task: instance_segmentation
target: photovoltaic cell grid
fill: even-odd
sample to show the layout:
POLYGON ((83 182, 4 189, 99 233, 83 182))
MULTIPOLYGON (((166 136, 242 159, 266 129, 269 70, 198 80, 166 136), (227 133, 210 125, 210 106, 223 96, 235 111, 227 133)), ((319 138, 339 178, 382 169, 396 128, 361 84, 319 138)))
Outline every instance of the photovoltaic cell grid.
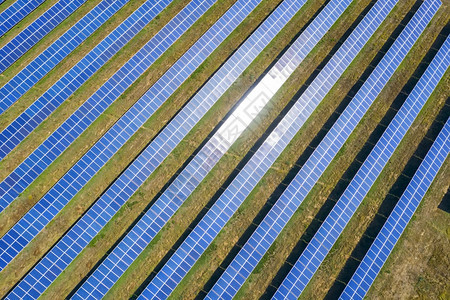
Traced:
MULTIPOLYGON (((136 225, 76 293, 74 298, 86 299, 91 296, 98 298, 105 294, 148 244, 194 189, 229 147, 231 141, 223 144, 215 135, 187 167, 182 172, 136 225), (215 153, 214 158, 209 154, 215 153)), ((231 85, 289 20, 298 11, 305 1, 288 0, 283 2, 237 51, 162 132, 162 136, 179 135, 181 140, 193 126, 231 85)), ((287 52, 259 84, 244 100, 236 110, 243 106, 248 114, 248 119, 254 118, 262 107, 260 99, 255 98, 261 92, 260 85, 268 83, 270 77, 275 81, 285 81, 295 68, 291 69, 298 61, 303 59, 321 37, 311 36, 309 40, 302 36, 287 52)), ((147 164, 150 160, 141 155, 133 164, 137 164, 136 169, 147 164)), ((160 153, 152 143, 148 148, 153 154, 160 153)), ((228 119, 224 126, 229 128, 228 119)), ((140 176, 136 172, 134 176, 140 176)))
POLYGON ((324 259, 378 176, 410 126, 448 67, 449 59, 438 54, 429 67, 390 124, 343 194, 304 251, 274 296, 274 299, 283 299, 286 295, 298 297, 324 259))
POLYGON ((318 104, 324 97, 386 16, 396 1, 379 1, 353 32, 286 115, 277 127, 269 136, 206 214, 168 261, 157 274, 143 292, 139 298, 163 297, 171 292, 210 244, 276 159, 318 104))
MULTIPOLYGON (((131 188, 137 189, 137 184, 131 182, 129 186, 125 187, 124 179, 132 177, 133 170, 128 169, 121 176, 100 198, 91 208, 25 277, 11 292, 8 296, 9 300, 26 296, 34 299, 38 297, 65 268, 82 250, 111 218, 131 195, 131 188)), ((261 1, 240 0, 233 5, 204 35, 206 42, 203 38, 191 47, 192 51, 186 53, 179 61, 188 60, 186 68, 175 70, 176 65, 170 69, 180 73, 184 77, 189 69, 192 73, 195 69, 195 65, 199 65, 198 60, 203 60, 221 43, 248 15, 261 1)), ((150 99, 156 97, 151 89, 143 98, 150 99)), ((177 76, 171 75, 172 79, 176 80, 177 76)), ((168 87, 174 83, 166 82, 168 87)), ((134 182, 138 181, 139 177, 135 177, 134 182)), ((155 85, 160 90, 160 85, 155 85)), ((140 109, 145 110, 141 105, 140 109)))
POLYGON ((450 118, 445 125, 425 158, 405 191, 389 217, 361 263, 343 292, 340 299, 363 299, 394 247, 403 232, 408 224, 437 173, 447 157, 450 150, 450 118))
POLYGON ((394 209, 355 272, 341 295, 340 299, 363 299, 381 269, 410 220, 439 170, 449 153, 450 149, 450 120, 449 118, 417 171, 394 209))
MULTIPOLYGON (((135 117, 139 115, 140 111, 132 110, 119 120, 108 133, 85 154, 57 183, 0 241, 0 270, 22 250, 36 235, 70 200, 85 184, 128 139, 141 125, 131 121, 135 117)), ((52 141, 54 149, 59 150, 56 138, 50 139, 58 134, 67 141, 73 141, 81 132, 72 132, 76 129, 84 129, 113 101, 135 80, 140 76, 145 69, 152 63, 208 9, 216 0, 193 0, 176 16, 153 38, 91 97, 80 107, 81 111, 90 109, 91 113, 86 115, 78 121, 79 127, 74 126, 71 132, 64 132, 64 123, 48 140, 52 141)), ((174 79, 167 74, 161 80, 169 83, 169 78, 174 79)), ((148 118, 162 102, 152 107, 153 111, 148 112, 148 118)), ((74 117, 80 115, 76 112, 67 120, 75 122, 74 117)), ((41 156, 40 160, 48 159, 51 163, 51 157, 41 156)), ((165 90, 159 90, 158 92, 165 95, 165 90)), ((155 99, 151 98, 148 103, 152 104, 155 99)), ((177 66, 186 62, 180 61, 177 66)), ((55 155, 60 153, 50 152, 55 155)))
MULTIPOLYGON (((234 296, 267 251, 329 164, 348 136, 342 136, 331 129, 332 134, 326 136, 322 143, 318 146, 313 154, 272 208, 227 268, 206 297, 210 299, 223 298, 230 298, 234 296), (331 137, 334 133, 341 144, 336 145, 331 137)), ((424 4, 405 28, 399 37, 387 53, 385 57, 373 71, 362 87, 355 96, 334 128, 346 128, 342 120, 351 120, 352 124, 356 125, 383 88, 430 20, 438 6, 432 4, 431 0, 424 4), (432 13, 426 14, 431 9, 432 13)))
POLYGON ((450 119, 448 119, 432 147, 416 172, 410 183, 397 204, 364 258, 341 295, 340 299, 363 299, 394 247, 413 215, 432 182, 449 153, 450 149, 450 119))
POLYGON ((7 109, 50 71, 103 24, 122 7, 130 0, 103 0, 59 38, 40 54, 37 57, 0 89, 0 115, 7 109))
MULTIPOLYGON (((52 163, 94 120, 144 71, 147 64, 151 64, 169 45, 170 38, 179 35, 180 29, 173 31, 164 28, 122 67, 98 90, 86 101, 9 175, 0 184, 0 212, 6 207, 38 177, 48 165, 52 163), (168 31, 172 36, 167 36, 168 31), (167 42, 163 41, 167 38, 167 42)), ((173 0, 163 0, 155 4, 152 0, 148 0, 115 30, 36 101, 18 118, 0 134, 0 140, 7 141, 0 148, 5 150, 0 157, 21 141, 15 137, 23 138, 83 83, 140 30, 168 5, 173 0), (10 127, 16 127, 14 135, 8 131, 10 127)))
POLYGON ((45 0, 41 0, 29 1, 29 2, 18 0, 1 13, 0 14, 0 37, 7 32, 37 7, 42 4, 45 0))
POLYGON ((25 29, 16 36, 9 42, 5 46, 0 49, 0 74, 4 71, 16 61, 21 56, 37 43, 41 39, 83 4, 87 0, 60 0, 39 17, 25 29))
MULTIPOLYGON (((16 146, 47 117, 58 107, 84 83, 141 30, 159 13, 173 0, 161 0, 157 2, 150 0, 145 3, 129 17, 73 67, 46 92, 40 97, 18 117, 0 133, 0 160, 4 157, 16 146)), ((73 118, 78 117, 67 126, 78 123, 82 117, 92 109, 92 103, 89 106, 78 109, 73 118)), ((111 79, 107 84, 111 88, 120 83, 111 79)), ((48 144, 45 150, 50 148, 56 142, 54 141, 48 144)), ((120 82, 122 86, 126 82, 120 82)), ((80 127, 79 133, 83 132, 80 127)))

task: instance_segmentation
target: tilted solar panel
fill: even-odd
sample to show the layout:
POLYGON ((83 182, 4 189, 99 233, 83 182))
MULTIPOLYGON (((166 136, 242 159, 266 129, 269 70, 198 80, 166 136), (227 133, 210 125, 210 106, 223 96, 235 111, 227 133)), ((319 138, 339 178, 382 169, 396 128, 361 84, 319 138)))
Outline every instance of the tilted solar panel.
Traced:
MULTIPOLYGON (((154 205, 113 251, 76 293, 77 297, 84 298, 92 294, 104 294, 133 261, 174 213, 214 165, 230 145, 218 143, 217 145, 207 144, 206 149, 201 152, 177 178, 171 185, 159 198, 154 205), (214 159, 210 155, 207 162, 201 159, 203 151, 214 152, 214 159)), ((268 44, 272 39, 285 25, 292 16, 298 11, 305 1, 289 0, 282 3, 268 18, 246 41, 183 109, 160 134, 170 138, 164 142, 169 143, 171 138, 169 132, 181 132, 181 139, 193 128, 193 125, 205 114, 268 44)), ((286 80, 288 75, 292 72, 291 68, 301 61, 321 37, 304 38, 309 34, 304 34, 288 51, 236 109, 236 113, 243 106, 247 114, 247 119, 253 119, 264 106, 264 102, 268 100, 265 95, 260 99, 261 92, 275 93, 278 84, 286 80)), ((145 156, 141 156, 134 162, 130 168, 143 168, 151 162, 145 156)), ((152 153, 157 154, 159 149, 151 143, 147 149, 152 153)), ((135 178, 125 179, 128 186, 135 178)), ((213 137, 210 143, 214 143, 218 141, 213 137)), ((139 182, 144 180, 148 177, 143 175, 139 182)), ((140 177, 139 173, 133 174, 140 177)), ((228 122, 224 125, 228 128, 228 122)), ((160 140, 156 138, 154 142, 160 140)))
POLYGON ((9 67, 20 57, 52 30, 83 4, 87 1, 85 0, 61 0, 45 12, 26 28, 0 49, 0 73, 4 72, 9 67))
POLYGON ((82 43, 95 31, 129 1, 130 0, 103 0, 47 48, 2 87, 0 89, 0 115, 23 95, 28 91, 51 70, 66 57, 77 47, 82 43))
POLYGON ((18 0, 2 12, 0 14, 0 37, 3 35, 13 27, 24 18, 37 7, 42 4, 45 0, 39 0, 26 2, 24 1, 18 0))
MULTIPOLYGON (((152 0, 148 0, 84 57, 39 98, 34 102, 9 125, 0 133, 0 159, 2 159, 18 145, 22 141, 58 107, 66 100, 125 45, 168 5, 173 0, 159 0, 156 2, 152 0)), ((86 108, 78 112, 79 117, 74 123, 78 123, 79 119, 86 113, 86 108)), ((116 84, 116 80, 111 85, 111 89, 116 84)), ((89 106, 88 111, 92 110, 89 106)))
MULTIPOLYGON (((145 66, 154 62, 170 44, 162 44, 162 39, 168 37, 175 38, 185 31, 179 29, 173 32, 164 27, 135 55, 124 65, 86 101, 10 174, 0 183, 0 212, 6 207, 23 191, 76 139, 112 102, 118 98, 125 88, 131 84, 145 68, 140 68, 141 62, 145 66)), ((173 0, 161 0, 155 4, 153 0, 148 0, 110 34, 46 92, 6 129, 0 135, 3 146, 0 146, 0 158, 21 141, 15 137, 23 138, 71 94, 123 46, 173 0), (17 126, 13 134, 9 128, 17 126)), ((183 28, 187 24, 182 23, 174 28, 183 28)))
POLYGON ((417 171, 390 215, 368 251, 342 293, 339 299, 363 299, 394 247, 413 215, 433 180, 449 153, 450 149, 450 118, 449 118, 422 162, 417 171))

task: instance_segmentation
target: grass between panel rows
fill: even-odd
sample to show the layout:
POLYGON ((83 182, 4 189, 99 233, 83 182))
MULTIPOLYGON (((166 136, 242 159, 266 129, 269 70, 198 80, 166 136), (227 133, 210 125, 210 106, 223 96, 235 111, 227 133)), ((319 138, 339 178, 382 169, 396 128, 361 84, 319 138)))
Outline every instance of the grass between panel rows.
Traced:
MULTIPOLYGON (((361 66, 369 63, 371 59, 377 52, 378 43, 388 38, 395 25, 385 23, 384 29, 377 32, 365 48, 341 79, 318 108, 289 146, 246 200, 235 215, 205 254, 194 267, 181 284, 179 289, 174 290, 174 298, 180 297, 183 292, 183 285, 191 290, 193 286, 203 285, 221 262, 253 219, 266 200, 295 162, 298 155, 309 142, 305 142, 313 138, 322 125, 326 118, 322 118, 327 114, 331 114, 339 102, 338 98, 343 97, 359 76, 358 71, 362 72, 361 66), (202 282, 196 284, 197 280, 202 282)), ((236 297, 245 299, 256 298, 265 290, 265 285, 269 284, 270 273, 277 271, 270 268, 256 268, 255 273, 260 275, 260 279, 266 283, 252 283, 250 287, 244 287, 236 297)), ((356 16, 363 10, 361 6, 357 14, 354 10, 351 15, 356 16)), ((279 101, 280 94, 276 95, 274 101, 279 101)), ((338 28, 346 28, 345 26, 337 25, 338 28)), ((292 86, 289 81, 285 86, 292 86)), ((283 243, 276 243, 284 248, 283 243)), ((288 101, 293 94, 284 101, 288 101)), ((296 79, 293 74, 292 80, 296 79)))
MULTIPOLYGON (((176 43, 174 47, 167 50, 165 54, 150 67, 143 76, 144 80, 139 80, 115 102, 64 152, 14 201, 0 215, 0 234, 3 234, 51 188, 57 181, 106 131, 146 90, 149 84, 154 83, 167 68, 180 56, 189 45, 185 38, 176 43)), ((174 0, 172 10, 166 10, 161 13, 160 17, 151 22, 138 36, 127 45, 109 62, 97 73, 81 87, 66 101, 24 141, 0 163, 0 178, 3 179, 19 164, 75 110, 109 78, 121 66, 157 32, 184 6, 183 0, 174 0)), ((203 32, 196 32, 198 28, 187 35, 194 38, 203 32)))
MULTIPOLYGON (((223 61, 256 26, 272 9, 277 4, 272 1, 265 1, 244 22, 220 47, 220 51, 215 51, 206 62, 175 94, 162 108, 159 112, 152 117, 111 161, 76 197, 57 217, 21 254, 17 264, 9 269, 13 272, 25 264, 31 265, 29 259, 35 256, 36 252, 41 254, 49 247, 42 248, 42 243, 49 245, 53 244, 58 238, 79 216, 99 195, 131 160, 145 145, 160 128, 201 85, 223 61)), ((74 270, 70 267, 59 277, 64 279, 69 272, 71 280, 58 279, 45 295, 62 294, 67 294, 89 270, 90 262, 86 264, 81 264, 83 268, 75 270, 81 275, 73 275, 74 270)), ((235 1, 222 1, 212 15, 208 15, 204 22, 199 22, 200 26, 208 28, 226 9, 225 5, 229 6, 235 1)), ((136 213, 142 210, 143 206, 128 204, 124 210, 128 212, 130 208, 137 208, 136 213)), ((118 212, 116 220, 131 222, 133 218, 123 218, 123 212, 118 212)), ((97 238, 92 244, 100 245, 102 240, 97 238)), ((149 78, 142 78, 143 85, 149 78)), ((91 259, 91 253, 83 259, 91 259)), ((127 226, 119 226, 121 230, 127 226)), ((124 95, 127 100, 130 95, 124 95)), ((191 35, 188 40, 193 40, 191 35)), ((114 233, 119 232, 115 228, 114 233)), ((99 236, 105 235, 102 232, 99 236)), ((115 239, 108 239, 109 242, 115 239)), ((123 113, 123 109, 119 111, 123 113)))
MULTIPOLYGON (((23 30, 33 22, 47 10, 59 1, 57 0, 50 0, 48 1, 44 1, 43 3, 30 13, 12 28, 2 36, 0 38, 0 48, 2 47, 10 41, 19 33, 23 30)), ((11 1, 6 1, 0 5, 0 13, 7 9, 11 5, 17 0, 11 1)))
MULTIPOLYGON (((0 87, 5 84, 15 75, 27 65, 70 28, 102 0, 94 0, 92 1, 88 1, 64 20, 55 28, 46 35, 28 51, 21 56, 13 65, 0 74, 0 87)), ((0 39, 0 47, 2 47, 17 35, 58 1, 54 0, 46 1, 37 8, 14 27, 3 36, 0 39)), ((7 115, 2 114, 2 119, 0 123, 0 129, 4 128, 3 123, 9 120, 13 121, 9 118, 3 117, 7 115)))
MULTIPOLYGON (((372 220, 382 202, 395 180, 400 174, 409 159, 417 147, 420 141, 427 131, 448 96, 449 77, 447 72, 444 77, 400 144, 364 200, 328 255, 303 293, 303 299, 308 299, 312 294, 321 296, 328 291, 359 240, 372 220)), ((450 18, 447 9, 440 9, 437 14, 409 55, 402 63, 397 71, 400 76, 390 81, 388 85, 392 86, 394 82, 397 87, 385 89, 388 102, 383 102, 384 98, 382 94, 372 108, 379 108, 381 114, 372 117, 368 114, 367 123, 371 122, 369 135, 384 115, 393 99, 392 95, 396 95, 406 82, 431 45, 437 35, 450 18)), ((362 133, 350 136, 350 143, 362 145, 359 141, 368 139, 362 133)), ((329 177, 323 177, 322 181, 327 182, 335 180, 339 180, 340 176, 336 177, 330 174, 329 177)), ((353 157, 357 152, 350 155, 341 152, 340 156, 353 157)))
MULTIPOLYGON (((102 135, 141 95, 145 93, 151 83, 155 82, 165 70, 169 68, 193 43, 200 36, 209 28, 210 23, 221 16, 224 11, 236 0, 228 0, 220 3, 206 13, 202 19, 191 27, 190 31, 184 36, 144 73, 142 77, 130 88, 73 143, 29 188, 0 215, 0 222, 1 234, 5 233, 28 209, 42 197, 45 193, 102 135)), ((98 177, 103 185, 101 189, 94 188, 94 190, 84 189, 89 191, 88 195, 81 193, 83 197, 72 210, 63 210, 71 216, 71 222, 63 221, 64 226, 57 225, 58 235, 51 231, 52 243, 45 242, 45 246, 41 249, 43 241, 37 242, 37 249, 32 247, 31 252, 24 248, 23 255, 30 255, 36 259, 36 255, 45 253, 46 249, 66 230, 59 230, 70 226, 97 196, 90 197, 93 192, 96 196, 107 187, 114 177, 98 177), (83 198, 87 196, 90 201, 83 198), (82 206, 78 207, 81 201, 82 206)), ((170 10, 166 9, 163 13, 150 24, 150 28, 146 28, 140 38, 142 42, 130 49, 123 49, 131 56, 152 36, 172 18, 184 4, 183 0, 174 0, 178 4, 170 10)), ((22 273, 29 267, 33 265, 33 259, 29 262, 29 257, 22 260, 18 257, 11 263, 11 270, 9 267, 0 274, 0 278, 6 278, 0 281, 0 294, 6 292, 19 277, 10 275, 8 269, 14 273, 16 269, 23 269, 22 273)), ((113 162, 112 164, 115 176, 121 171, 126 164, 119 167, 113 162)), ((49 232, 44 229, 44 235, 49 232)), ((117 58, 114 62, 122 61, 117 58)), ((85 85, 79 89, 86 89, 85 85)), ((129 160, 128 152, 125 156, 129 160)), ((32 244, 39 240, 39 236, 32 244)), ((165 120, 159 120, 159 124, 165 120)), ((97 81, 96 85, 101 85, 97 81)), ((189 92, 187 88, 184 92, 189 92)), ((56 225, 52 221, 50 224, 56 225)))
POLYGON ((397 298, 410 299, 414 298, 423 299, 450 299, 450 286, 448 280, 450 265, 450 258, 448 251, 450 244, 450 214, 438 208, 439 203, 449 188, 450 168, 450 159, 447 158, 422 201, 418 209, 402 235, 366 296, 367 299, 386 299, 395 294, 397 298))

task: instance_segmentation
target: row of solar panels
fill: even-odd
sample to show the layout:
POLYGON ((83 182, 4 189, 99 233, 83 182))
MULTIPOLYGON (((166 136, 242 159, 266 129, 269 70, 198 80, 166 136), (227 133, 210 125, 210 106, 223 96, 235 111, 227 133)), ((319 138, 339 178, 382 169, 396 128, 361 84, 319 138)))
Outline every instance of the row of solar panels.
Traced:
POLYGON ((37 1, 28 1, 30 2, 22 1, 17 1, 11 5, 2 12, 0 14, 0 37, 2 36, 13 27, 30 13, 41 4, 45 1, 43 0, 39 0, 37 1))
MULTIPOLYGON (((196 95, 96 203, 12 292, 11 297, 29 295, 35 297, 41 293, 100 230, 180 141, 276 34, 302 6, 304 2, 285 0, 253 34, 196 95)), ((348 5, 351 1, 331 1, 291 47, 269 73, 242 103, 198 154, 141 220, 113 252, 79 290, 80 298, 91 296, 97 298, 105 293, 149 242, 231 145, 238 136, 228 136, 228 126, 240 124, 240 134, 253 120, 246 113, 244 104, 265 104, 320 39, 348 5), (265 91, 269 96, 258 98, 256 91, 265 91)), ((269 137, 234 181, 159 273, 145 291, 162 297, 167 296, 225 224, 309 116, 394 6, 396 1, 379 1, 352 34, 269 137), (183 256, 176 255, 183 250, 183 256)), ((166 73, 40 201, 37 205, 2 238, 2 268, 18 254, 26 245, 63 207, 170 95, 200 64, 253 9, 260 2, 238 1, 191 49, 193 53, 189 57, 189 51, 166 73), (183 63, 184 56, 192 64, 183 63)), ((367 96, 373 101, 422 31, 440 5, 440 1, 426 1, 391 49, 386 55, 386 60, 392 65, 379 63, 383 73, 374 75, 375 84, 361 88, 361 104, 367 96)), ((14 190, 27 187, 68 145, 61 145, 62 149, 45 157, 46 151, 54 146, 53 140, 49 139, 43 151, 37 152, 35 157, 23 165, 25 169, 10 177, 10 189, 16 193, 10 197, 11 201, 19 194, 14 190), (18 177, 33 179, 18 185, 18 177)), ((214 292, 220 295, 233 295, 244 281, 229 280, 225 272, 222 282, 214 292)), ((140 66, 143 70, 137 75, 126 69, 133 76, 116 98, 148 67, 141 58, 129 66, 140 66)), ((192 1, 185 9, 198 17, 208 8, 192 1)), ((248 261, 257 262, 265 251, 258 251, 237 262, 245 266, 248 273, 248 261)), ((277 210, 274 220, 278 218, 286 223, 289 217, 277 210)), ((65 128, 80 129, 75 120, 65 128)), ((83 110, 86 116, 98 101, 83 110)), ((371 103, 367 102, 359 105, 367 110, 371 103)), ((349 114, 347 121, 354 117, 356 110, 349 114)), ((313 183, 307 180, 303 183, 311 188, 313 183)), ((112 83, 102 96, 114 88, 112 83)), ((346 138, 334 141, 343 144, 346 138)), ((352 121, 349 126, 356 126, 357 121, 352 121)), ((120 73, 120 78, 126 78, 125 73, 120 73)), ((287 200, 282 209, 289 207, 287 200)), ((231 272, 234 277, 239 268, 231 272)), ((72 132, 71 136, 82 133, 72 132)), ((252 248, 258 247, 249 243, 252 248)), ((352 129, 348 129, 347 137, 352 129)))
MULTIPOLYGON (((0 73, 4 72, 9 67, 20 57, 29 50, 40 40, 76 10, 87 0, 60 0, 35 20, 28 26, 0 49, 0 73)), ((18 1, 23 3, 26 1, 18 1)))

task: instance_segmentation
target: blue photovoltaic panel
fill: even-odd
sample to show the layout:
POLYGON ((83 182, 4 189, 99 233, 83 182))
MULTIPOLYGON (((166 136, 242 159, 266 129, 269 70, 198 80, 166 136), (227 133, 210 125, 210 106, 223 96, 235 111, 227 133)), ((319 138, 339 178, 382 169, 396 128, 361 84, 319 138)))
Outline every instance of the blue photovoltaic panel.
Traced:
POLYGON ((0 89, 0 114, 2 113, 31 88, 35 84, 40 80, 52 69, 84 41, 122 7, 130 0, 103 0, 81 19, 39 55, 0 89))
MULTIPOLYGON (((156 2, 152 0, 148 0, 121 24, 72 68, 18 117, 0 133, 0 159, 2 159, 47 117, 71 95, 128 42, 173 0, 160 0, 156 2)), ((75 119, 70 121, 70 125, 77 124, 82 117, 92 109, 93 103, 84 103, 83 108, 79 108, 71 117, 75 119)), ((110 78, 106 84, 110 89, 115 88, 117 83, 124 85, 128 84, 131 79, 126 80, 125 83, 110 78)), ((49 142, 43 153, 52 146, 56 142, 49 142)), ((161 49, 166 49, 164 43, 159 43, 161 49)), ((125 70, 128 72, 136 72, 132 68, 125 70)), ((95 119, 94 115, 89 117, 95 119)), ((117 77, 118 72, 114 73, 117 77)), ((112 94, 108 97, 114 97, 112 94)))
MULTIPOLYGON (((185 11, 183 16, 185 21, 181 22, 181 17, 173 20, 160 31, 124 65, 84 103, 10 174, 0 183, 0 212, 6 207, 40 175, 47 167, 114 101, 118 98, 129 85, 133 82, 192 24, 195 18, 185 11)), ((93 72, 92 68, 98 69, 104 63, 108 53, 109 57, 116 52, 165 7, 173 0, 163 0, 154 5, 152 0, 148 0, 113 32, 86 56, 47 92, 34 103, 23 115, 28 115, 28 110, 34 115, 34 119, 28 120, 26 124, 33 124, 37 126, 35 119, 41 120, 50 112, 50 108, 55 108, 64 100, 68 98, 70 93, 80 86, 93 72), (75 87, 74 82, 81 83, 75 87), (51 95, 51 101, 46 97, 51 95), (72 83, 68 80, 75 78, 72 83)), ((28 127, 22 127, 14 136, 20 135, 28 127)), ((4 130, 0 135, 2 137, 8 129, 4 130)), ((23 119, 19 117, 13 124, 23 119)), ((207 3, 213 0, 204 0, 207 3)), ((197 4, 200 0, 193 1, 197 4)))
POLYGON ((13 39, 0 49, 0 74, 4 71, 16 61, 21 56, 37 43, 38 41, 52 30, 83 4, 87 0, 60 0, 39 17, 25 29, 16 36, 13 39))
MULTIPOLYGON (((92 297, 97 298, 105 294, 159 231, 229 147, 232 141, 223 142, 214 136, 187 167, 182 172, 136 225, 76 293, 74 298, 85 299, 92 297), (214 151, 214 157, 209 155, 214 151), (207 162, 202 158, 208 157, 207 162)), ((289 0, 283 2, 216 73, 160 134, 164 137, 169 137, 165 142, 170 142, 170 132, 182 139, 196 122, 203 116, 259 54, 300 8, 304 4, 304 0, 289 0)), ((321 36, 308 35, 314 30, 310 30, 300 37, 283 56, 271 70, 242 102, 232 115, 244 107, 246 112, 254 118, 264 105, 252 96, 261 94, 260 86, 268 84, 266 79, 276 81, 285 81, 295 68, 314 46, 321 36)), ((133 172, 133 176, 140 178, 139 183, 143 182, 147 177, 142 168, 155 169, 149 165, 151 161, 148 156, 142 155, 128 168, 139 171, 133 172)), ((145 151, 150 155, 160 153, 158 144, 161 140, 157 137, 145 151)), ((124 179, 128 187, 131 182, 135 182, 135 178, 124 179)), ((229 127, 228 119, 222 127, 229 127)), ((135 186, 131 186, 133 193, 135 186)), ((233 135, 233 140, 238 136, 233 135)), ((244 119, 240 118, 238 122, 244 119)))
POLYGON ((339 78, 392 8, 397 1, 379 1, 361 22, 327 64, 277 126, 231 183, 166 263, 156 275, 140 296, 141 299, 158 298, 164 298, 171 293, 176 286, 206 249, 270 167, 312 112, 339 78))
MULTIPOLYGON (((287 297, 298 297, 314 274, 328 253, 384 167, 423 106, 450 64, 449 49, 449 39, 443 46, 391 122, 353 179, 319 229, 301 255, 275 294, 273 299, 283 299, 287 297)), ((440 5, 439 1, 433 1, 436 5, 440 5)))
POLYGON ((37 0, 26 2, 27 1, 18 0, 3 11, 0 15, 0 37, 8 31, 13 27, 31 12, 45 1, 43 0, 37 0))
MULTIPOLYGON (((164 89, 157 89, 177 78, 180 83, 190 74, 183 72, 183 75, 178 75, 172 71, 163 76, 157 84, 151 90, 152 95, 160 94, 156 99, 161 101, 156 103, 154 96, 138 101, 138 109, 132 109, 115 124, 103 138, 99 141, 57 183, 0 241, 0 271, 37 233, 37 229, 41 230, 84 185, 129 138, 167 97, 175 90, 175 85, 171 85, 164 89), (146 119, 131 121, 143 115, 142 108, 144 104, 148 104, 146 119), (11 244, 7 247, 1 242, 13 237, 17 243, 11 244)), ((79 109, 87 111, 90 107, 91 113, 79 119, 78 126, 73 129, 85 129, 107 106, 121 94, 132 81, 136 80, 143 71, 168 47, 200 17, 217 0, 193 0, 177 15, 104 85, 79 109), (113 87, 114 82, 120 83, 113 87)), ((73 133, 73 130, 65 133, 61 131, 64 127, 64 123, 49 139, 57 151, 62 151, 62 147, 58 148, 58 140, 56 134, 60 134, 60 140, 67 141, 73 141, 80 132, 73 133)), ((173 70, 182 70, 189 65, 192 55, 178 62, 173 70)), ((51 152, 39 157, 41 161, 47 158, 47 165, 61 152, 51 152)), ((78 120, 73 118, 79 116, 76 111, 68 120, 74 123, 78 120)), ((28 170, 33 171, 33 166, 27 165, 28 170)), ((37 166, 46 167, 37 161, 37 166)), ((191 54, 196 53, 192 49, 191 54)), ((201 63, 199 58, 197 65, 201 63)))
MULTIPOLYGON (((327 136, 311 156, 263 220, 215 284, 208 294, 207 299, 232 298, 242 285, 267 251, 322 174, 348 136, 337 135, 341 143, 337 145, 327 136), (326 150, 331 148, 331 152, 326 150)), ((354 97, 346 110, 342 114, 341 120, 337 121, 336 127, 342 124, 342 119, 352 119, 354 124, 356 125, 380 92, 420 35, 439 6, 434 1, 428 1, 421 7, 380 62, 354 97), (359 116, 354 113, 359 110, 359 116)))
POLYGON ((449 118, 436 140, 405 191, 370 248, 341 295, 339 299, 363 299, 381 269, 410 220, 439 170, 449 153, 450 149, 450 120, 449 118))
MULTIPOLYGON (((142 184, 140 177, 136 177, 127 187, 123 180, 133 177, 133 170, 127 169, 90 209, 25 277, 8 295, 8 300, 26 296, 36 299, 48 286, 82 250, 111 218, 131 195, 138 185, 142 184)), ((140 103, 134 105, 138 112, 149 114, 155 109, 153 99, 158 97, 153 88, 165 95, 172 92, 172 88, 179 85, 190 75, 201 63, 248 15, 261 1, 240 0, 235 3, 183 56, 166 74, 140 99, 144 99, 140 103), (180 68, 180 64, 184 63, 185 67, 180 68)), ((151 161, 151 165, 156 162, 165 152, 157 154, 151 161)), ((51 212, 54 208, 61 205, 56 201, 50 210, 45 211, 44 215, 51 212)), ((147 177, 150 172, 146 167, 143 174, 147 177)), ((161 151, 173 145, 173 141, 165 147, 161 151)), ((130 120, 125 124, 132 124, 130 120)), ((135 122, 140 122, 136 117, 135 122)))

